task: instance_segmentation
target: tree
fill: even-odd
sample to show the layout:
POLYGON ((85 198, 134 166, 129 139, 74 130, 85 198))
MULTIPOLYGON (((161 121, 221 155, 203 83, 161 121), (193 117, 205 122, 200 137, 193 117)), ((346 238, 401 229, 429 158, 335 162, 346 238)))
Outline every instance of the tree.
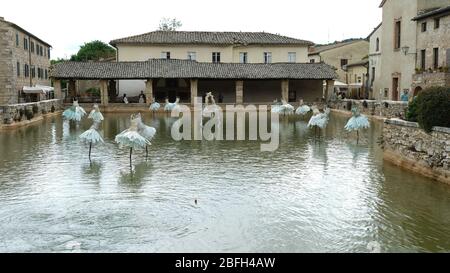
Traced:
POLYGON ((61 58, 57 58, 56 60, 54 59, 50 61, 51 65, 53 65, 67 61, 66 59, 61 58))
POLYGON ((76 55, 72 55, 71 59, 69 60, 74 61, 98 61, 101 59, 110 58, 116 56, 116 50, 112 47, 105 43, 101 41, 96 40, 96 41, 89 42, 84 44, 85 45, 80 46, 80 49, 76 55))
POLYGON ((160 22, 159 29, 159 30, 164 31, 175 31, 179 28, 183 26, 182 25, 181 21, 180 21, 175 18, 171 19, 172 18, 162 18, 160 22))

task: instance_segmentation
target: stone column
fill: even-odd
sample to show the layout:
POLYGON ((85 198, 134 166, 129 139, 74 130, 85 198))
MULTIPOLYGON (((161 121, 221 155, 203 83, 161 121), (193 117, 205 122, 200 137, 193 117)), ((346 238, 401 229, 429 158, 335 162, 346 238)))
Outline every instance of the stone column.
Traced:
POLYGON ((101 105, 104 106, 108 105, 109 101, 108 94, 108 81, 106 80, 100 80, 100 85, 101 101, 101 105))
POLYGON ((145 97, 146 95, 146 104, 149 105, 152 103, 153 97, 153 81, 152 79, 148 79, 146 82, 145 97))
POLYGON ((285 79, 287 80, 282 80, 281 85, 281 96, 284 101, 289 102, 289 80, 285 79))
POLYGON ((244 85, 244 81, 240 80, 238 81, 236 81, 236 104, 243 104, 244 102, 244 85))
POLYGON ((326 87, 324 93, 324 97, 326 102, 328 102, 330 98, 334 91, 334 80, 327 80, 326 83, 326 87))
POLYGON ((198 95, 198 80, 196 79, 191 79, 190 82, 191 100, 191 105, 193 106, 195 104, 196 98, 198 95))
POLYGON ((76 86, 76 81, 74 80, 69 80, 68 85, 68 93, 70 94, 67 94, 71 97, 72 101, 77 95, 76 86))
POLYGON ((54 80, 54 89, 55 99, 62 99, 62 94, 61 81, 59 80, 54 80))

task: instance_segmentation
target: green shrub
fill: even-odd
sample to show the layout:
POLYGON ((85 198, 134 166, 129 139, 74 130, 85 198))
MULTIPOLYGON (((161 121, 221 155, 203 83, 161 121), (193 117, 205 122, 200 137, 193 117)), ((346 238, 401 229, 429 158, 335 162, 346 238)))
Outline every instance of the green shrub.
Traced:
POLYGON ((33 105, 32 108, 33 114, 38 114, 39 110, 38 106, 37 105, 33 105))
POLYGON ((409 104, 407 109, 406 118, 408 121, 413 122, 417 122, 418 120, 418 112, 417 114, 418 106, 418 100, 416 96, 409 104))
POLYGON ((34 116, 34 114, 32 110, 28 109, 25 110, 25 115, 28 120, 31 120, 34 116))
POLYGON ((25 108, 24 110, 23 108, 19 110, 20 121, 22 119, 25 114, 25 108))
POLYGON ((86 89, 86 93, 93 97, 100 97, 100 89, 96 88, 91 88, 87 90, 86 89))
POLYGON ((437 126, 444 127, 450 127, 450 88, 446 87, 432 87, 421 92, 415 100, 417 100, 417 120, 421 128, 422 128, 427 132, 431 132, 433 127, 437 126))

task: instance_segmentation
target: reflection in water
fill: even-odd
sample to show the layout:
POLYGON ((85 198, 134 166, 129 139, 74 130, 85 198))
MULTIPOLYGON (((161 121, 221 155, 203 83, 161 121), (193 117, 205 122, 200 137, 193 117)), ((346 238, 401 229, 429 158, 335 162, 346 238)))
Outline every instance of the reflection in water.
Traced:
POLYGON ((382 122, 374 122, 363 136, 366 142, 358 144, 343 130, 348 118, 333 115, 319 142, 314 139, 314 134, 307 126, 307 120, 294 117, 282 117, 280 124, 280 148, 272 153, 260 153, 260 141, 174 141, 171 137, 171 125, 178 119, 163 115, 144 115, 145 122, 158 130, 150 148, 148 161, 145 160, 145 150, 138 150, 134 153, 132 172, 129 167, 128 150, 119 148, 113 138, 130 125, 129 114, 106 114, 103 126, 104 144, 96 147, 94 161, 91 166, 87 157, 87 149, 77 138, 91 125, 86 119, 77 127, 74 123, 68 126, 58 117, 51 118, 33 126, 0 133, 0 251, 66 251, 75 244, 84 251, 167 252, 336 252, 365 252, 373 241, 379 243, 382 251, 450 251, 450 188, 382 162, 382 151, 377 143, 382 127, 382 122))
POLYGON ((133 166, 132 170, 130 170, 126 171, 125 169, 120 171, 120 179, 119 181, 121 185, 127 187, 131 189, 138 189, 142 187, 144 182, 144 178, 148 175, 152 167, 151 163, 147 162, 143 162, 139 164, 134 166, 133 166))
POLYGON ((84 164, 82 167, 82 170, 85 177, 89 180, 91 180, 99 183, 101 180, 101 176, 103 167, 103 163, 96 161, 92 161, 92 162, 84 164))

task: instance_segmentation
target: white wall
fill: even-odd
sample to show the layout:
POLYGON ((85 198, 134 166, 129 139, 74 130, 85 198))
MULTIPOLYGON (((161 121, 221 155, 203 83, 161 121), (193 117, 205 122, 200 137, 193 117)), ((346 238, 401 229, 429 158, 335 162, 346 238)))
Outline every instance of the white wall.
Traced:
MULTIPOLYGON (((272 63, 283 62, 288 62, 288 53, 292 52, 296 52, 296 63, 302 63, 309 62, 308 55, 308 46, 250 46, 244 47, 222 46, 190 45, 118 45, 118 61, 145 61, 150 59, 161 58, 161 52, 170 52, 171 59, 188 59, 188 52, 196 52, 197 62, 212 62, 212 52, 221 52, 221 63, 238 63, 240 60, 240 52, 248 52, 248 63, 264 63, 264 52, 272 52, 272 63)), ((125 93, 129 96, 135 96, 139 94, 141 90, 145 90, 145 81, 136 81, 122 80, 118 82, 119 97, 125 93)))

